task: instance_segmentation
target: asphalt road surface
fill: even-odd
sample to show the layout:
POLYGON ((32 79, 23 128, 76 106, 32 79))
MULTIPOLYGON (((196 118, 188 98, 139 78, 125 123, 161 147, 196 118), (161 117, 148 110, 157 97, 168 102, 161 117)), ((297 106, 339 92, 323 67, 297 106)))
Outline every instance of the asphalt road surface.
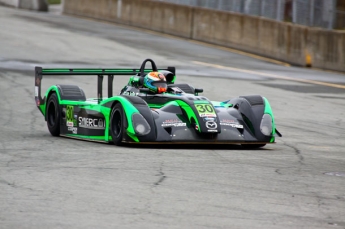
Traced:
MULTIPOLYGON (((51 13, 40 13, 0 7, 0 224, 0 228, 151 228, 326 228, 337 229, 345 227, 345 74, 280 65, 212 46, 139 29, 51 13), (75 140, 50 136, 43 117, 34 104, 34 66, 58 67, 138 67, 145 58, 153 58, 159 67, 177 66, 177 82, 189 83, 204 89, 204 95, 214 100, 225 100, 239 95, 258 94, 265 96, 270 102, 276 119, 277 128, 283 135, 276 143, 259 150, 244 150, 237 146, 219 148, 201 146, 185 147, 117 147, 112 145, 75 140)), ((96 97, 96 77, 45 77, 42 82, 44 91, 52 84, 76 84, 83 88, 88 97, 96 97)), ((115 93, 127 82, 128 77, 120 76, 115 79, 114 88, 115 93)))

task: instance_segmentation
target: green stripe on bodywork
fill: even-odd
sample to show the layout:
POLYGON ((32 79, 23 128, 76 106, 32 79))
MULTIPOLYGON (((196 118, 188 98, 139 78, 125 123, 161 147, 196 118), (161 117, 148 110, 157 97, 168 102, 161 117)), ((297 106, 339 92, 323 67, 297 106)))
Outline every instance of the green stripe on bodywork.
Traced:
POLYGON ((225 102, 213 101, 211 101, 212 105, 215 107, 223 107, 228 108, 229 107, 233 107, 233 104, 225 102))
MULTIPOLYGON (((133 70, 129 69, 120 70, 112 69, 107 69, 109 70, 104 70, 104 72, 133 72, 133 70)), ((136 70, 134 71, 138 72, 140 71, 136 70)))
POLYGON ((265 97, 263 97, 265 105, 264 114, 269 114, 271 116, 272 120, 272 136, 270 142, 274 142, 275 140, 275 124, 273 112, 271 107, 268 101, 265 97))
POLYGON ((209 104, 209 101, 207 100, 196 100, 195 99, 194 104, 209 104))
POLYGON ((175 102, 184 110, 185 110, 186 113, 188 117, 189 122, 191 122, 191 118, 194 118, 195 121, 199 128, 198 127, 199 132, 201 132, 201 128, 197 118, 194 111, 191 107, 190 105, 185 102, 181 100, 176 100, 175 102))
POLYGON ((162 107, 162 105, 160 104, 149 104, 147 105, 151 108, 155 108, 158 109, 162 107))
POLYGON ((104 70, 94 69, 72 69, 74 70, 70 72, 95 72, 102 73, 103 71, 104 70))
POLYGON ((213 106, 224 107, 224 103, 223 102, 215 101, 211 101, 211 102, 213 106))
POLYGON ((45 116, 46 112, 46 104, 40 104, 42 105, 38 105, 40 106, 38 107, 44 116, 45 116))
POLYGON ((171 105, 175 106, 179 106, 179 104, 175 101, 171 101, 163 105, 166 106, 171 105))
MULTIPOLYGON (((48 98, 49 93, 53 91, 57 94, 58 100, 60 105, 69 105, 76 106, 83 109, 92 110, 103 114, 107 124, 105 127, 105 135, 102 140, 109 141, 109 134, 110 120, 111 108, 102 105, 109 102, 114 101, 119 101, 122 105, 128 122, 128 126, 126 130, 128 135, 136 142, 140 142, 136 135, 132 122, 131 116, 135 113, 139 113, 139 111, 125 98, 121 96, 117 96, 102 100, 99 104, 97 100, 76 101, 66 100, 61 100, 57 85, 52 85, 47 91, 44 98, 48 98)), ((44 104, 39 107, 44 115, 46 115, 46 104, 44 104)), ((99 138, 94 140, 100 140, 99 138)), ((87 137, 89 136, 84 136, 87 137)))
POLYGON ((44 104, 40 104, 39 108, 44 116, 45 118, 46 112, 46 108, 48 100, 48 97, 49 93, 53 91, 56 92, 58 98, 59 104, 61 100, 60 99, 60 94, 58 93, 58 89, 56 85, 52 85, 54 86, 49 87, 47 91, 46 92, 45 97, 44 97, 46 101, 45 102, 44 104))
POLYGON ((151 108, 155 108, 157 109, 168 106, 168 105, 179 106, 179 104, 175 101, 172 101, 168 102, 162 105, 162 104, 149 103, 148 106, 151 108))
POLYGON ((64 136, 77 138, 90 140, 101 141, 105 141, 105 136, 89 136, 74 134, 67 134, 64 136))
MULTIPOLYGON (((116 97, 109 98, 107 99, 102 101, 102 104, 105 104, 112 101, 118 101, 122 104, 127 120, 128 126, 126 131, 127 131, 128 136, 130 136, 135 142, 139 142, 139 140, 137 136, 136 135, 132 121, 132 115, 135 113, 140 113, 136 107, 129 101, 124 97, 120 96, 114 96, 116 97)), ((110 114, 111 110, 109 113, 110 114)))
POLYGON ((176 79, 176 76, 174 75, 172 80, 169 82, 174 83, 176 79))

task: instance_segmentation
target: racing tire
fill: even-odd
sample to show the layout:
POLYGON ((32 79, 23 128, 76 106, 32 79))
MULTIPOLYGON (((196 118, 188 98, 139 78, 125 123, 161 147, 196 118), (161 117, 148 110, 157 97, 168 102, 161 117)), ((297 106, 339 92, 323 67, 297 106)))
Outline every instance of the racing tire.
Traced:
POLYGON ((47 125, 48 129, 52 136, 59 136, 60 134, 60 120, 61 116, 60 111, 60 107, 56 93, 52 93, 49 97, 47 104, 46 116, 47 120, 47 125))
POLYGON ((124 111, 121 103, 117 103, 113 108, 111 113, 110 120, 110 133, 112 137, 112 140, 115 145, 119 146, 123 144, 122 141, 124 129, 124 123, 125 119, 124 115, 124 111))
POLYGON ((249 149, 255 149, 264 147, 266 144, 242 144, 242 146, 241 144, 242 148, 249 149))

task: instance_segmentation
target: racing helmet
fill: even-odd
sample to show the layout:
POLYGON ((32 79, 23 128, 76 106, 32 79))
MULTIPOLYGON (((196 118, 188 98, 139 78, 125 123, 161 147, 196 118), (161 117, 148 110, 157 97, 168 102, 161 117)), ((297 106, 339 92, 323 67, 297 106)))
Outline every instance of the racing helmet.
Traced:
POLYGON ((144 76, 143 86, 147 88, 151 91, 155 93, 162 93, 167 91, 167 84, 165 76, 162 73, 158 72, 151 72, 144 76))

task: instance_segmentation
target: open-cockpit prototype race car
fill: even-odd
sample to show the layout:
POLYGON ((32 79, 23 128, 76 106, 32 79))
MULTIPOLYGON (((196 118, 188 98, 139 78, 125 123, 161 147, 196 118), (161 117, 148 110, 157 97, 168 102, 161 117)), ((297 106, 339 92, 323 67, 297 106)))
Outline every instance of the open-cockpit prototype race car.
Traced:
POLYGON ((50 133, 54 136, 62 136, 93 141, 109 142, 118 145, 125 143, 140 143, 205 144, 239 144, 251 147, 261 147, 266 144, 275 142, 275 135, 282 136, 275 128, 274 117, 268 100, 260 95, 241 96, 223 101, 212 101, 198 94, 204 91, 186 84, 175 84, 175 68, 158 69, 152 59, 146 59, 139 69, 126 69, 122 68, 112 69, 44 69, 40 67, 35 67, 35 100, 38 108, 44 116, 50 133), (46 91, 45 96, 41 98, 41 83, 44 75, 97 75, 98 83, 97 98, 86 98, 84 91, 76 85, 53 85, 46 91), (159 93, 155 93, 146 87, 142 87, 146 75, 153 72, 166 81, 167 87, 159 93), (131 75, 130 82, 121 91, 119 95, 113 96, 113 80, 115 75, 131 75), (108 76, 108 97, 103 97, 103 76, 108 76), (151 62, 151 69, 146 68, 146 62, 151 62))

